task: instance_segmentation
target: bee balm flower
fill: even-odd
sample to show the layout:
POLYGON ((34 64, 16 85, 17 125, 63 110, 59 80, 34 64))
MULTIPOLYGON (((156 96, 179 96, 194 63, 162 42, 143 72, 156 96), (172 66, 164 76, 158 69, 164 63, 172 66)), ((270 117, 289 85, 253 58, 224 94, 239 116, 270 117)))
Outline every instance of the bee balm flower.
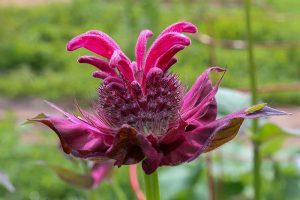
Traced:
POLYGON ((65 152, 81 158, 100 159, 113 159, 116 166, 135 164, 141 162, 144 170, 148 175, 161 166, 171 166, 194 160, 201 154, 212 150, 234 138, 244 120, 248 118, 254 118, 272 115, 281 115, 285 113, 261 104, 229 115, 217 120, 217 106, 215 98, 221 79, 213 86, 208 75, 212 72, 224 74, 224 69, 217 67, 210 68, 200 75, 190 90, 184 95, 184 89, 175 74, 168 72, 169 68, 176 63, 175 54, 183 49, 191 43, 190 39, 182 33, 194 33, 198 30, 193 24, 186 22, 179 22, 168 27, 158 36, 147 52, 146 48, 148 39, 152 36, 152 32, 148 30, 142 31, 138 38, 135 51, 135 61, 131 61, 122 51, 112 38, 100 31, 89 31, 74 38, 68 44, 66 48, 70 51, 83 47, 97 54, 102 57, 84 56, 79 58, 78 62, 91 64, 98 69, 92 76, 104 80, 98 89, 99 99, 94 114, 82 111, 82 117, 77 117, 62 110, 51 104, 50 105, 62 112, 65 117, 58 117, 41 114, 30 120, 42 123, 50 127, 58 136, 65 152))

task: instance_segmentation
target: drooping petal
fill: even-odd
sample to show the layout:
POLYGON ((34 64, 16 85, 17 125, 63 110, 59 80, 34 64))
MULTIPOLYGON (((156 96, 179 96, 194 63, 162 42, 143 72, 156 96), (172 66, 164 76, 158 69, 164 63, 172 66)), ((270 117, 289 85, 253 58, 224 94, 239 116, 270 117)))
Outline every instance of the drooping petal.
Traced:
POLYGON ((134 80, 134 77, 133 72, 131 66, 131 64, 127 57, 120 51, 119 50, 115 50, 111 58, 110 63, 109 62, 110 67, 116 67, 125 78, 130 81, 130 82, 134 80))
POLYGON ((189 162, 195 159, 201 154, 212 150, 233 139, 236 135, 245 118, 246 119, 250 119, 259 117, 263 117, 271 115, 286 115, 287 113, 271 108, 267 106, 254 106, 252 112, 249 112, 249 109, 242 110, 224 117, 224 118, 214 121, 204 126, 195 127, 188 131, 181 133, 182 136, 176 145, 171 145, 168 150, 168 146, 164 146, 164 156, 162 160, 161 165, 176 165, 185 162, 189 162))
POLYGON ((189 91, 183 98, 183 103, 181 109, 182 117, 185 121, 190 122, 196 120, 199 122, 209 122, 215 120, 217 115, 217 104, 215 99, 215 95, 217 91, 223 76, 218 80, 217 84, 213 87, 209 77, 210 71, 214 71, 218 73, 226 71, 224 69, 217 67, 213 67, 208 69, 198 78, 196 82, 189 91))
POLYGON ((119 166, 119 167, 124 164, 129 165, 137 163, 143 159, 144 155, 142 150, 137 139, 137 134, 136 130, 131 127, 127 125, 123 125, 115 136, 114 141, 112 145, 105 154, 110 158, 116 160, 115 165, 119 166))
POLYGON ((182 34, 174 32, 170 32, 163 35, 156 40, 151 46, 146 56, 144 71, 144 72, 146 76, 148 72, 152 67, 156 67, 155 64, 160 57, 166 52, 170 50, 172 48, 177 45, 188 46, 190 43, 190 39, 186 36, 182 34))
POLYGON ((184 32, 189 33, 196 33, 197 31, 197 27, 191 23, 190 22, 186 22, 182 21, 183 22, 178 22, 173 24, 169 26, 164 30, 163 30, 159 36, 159 37, 169 32, 176 32, 180 33, 184 32))
POLYGON ((138 38, 135 50, 135 54, 137 65, 138 70, 142 70, 143 66, 144 59, 146 51, 147 43, 147 42, 150 37, 152 37, 153 33, 149 30, 143 30, 140 34, 138 38))
POLYGON ((144 159, 142 163, 142 167, 145 173, 148 174, 152 173, 153 172, 158 168, 162 158, 162 154, 157 151, 153 146, 152 144, 144 135, 140 134, 136 136, 138 137, 137 138, 144 154, 146 158, 147 159, 144 159))
POLYGON ((91 171, 91 176, 93 180, 93 186, 91 187, 95 188, 108 176, 112 170, 113 166, 113 162, 111 161, 104 161, 106 162, 95 163, 92 168, 91 171))
POLYGON ((79 63, 85 63, 90 64, 94 66, 100 70, 112 76, 117 76, 117 74, 115 70, 109 67, 109 63, 108 62, 93 56, 81 56, 78 60, 79 63))

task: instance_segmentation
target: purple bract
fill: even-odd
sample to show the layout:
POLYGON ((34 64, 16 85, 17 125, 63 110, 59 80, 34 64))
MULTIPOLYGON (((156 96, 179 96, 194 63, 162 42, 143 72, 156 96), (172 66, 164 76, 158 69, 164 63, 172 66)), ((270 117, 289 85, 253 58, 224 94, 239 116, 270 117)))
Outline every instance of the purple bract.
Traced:
POLYGON ((42 114, 30 120, 40 122, 48 126, 55 131, 60 139, 63 148, 65 152, 81 158, 114 160, 114 164, 118 166, 135 164, 141 161, 144 170, 148 175, 161 166, 166 165, 170 166, 192 161, 201 154, 212 150, 234 138, 245 118, 254 118, 272 115, 284 115, 285 113, 260 104, 231 114, 221 119, 217 119, 217 106, 215 98, 221 79, 214 86, 208 76, 212 72, 224 74, 225 70, 218 67, 210 68, 200 75, 196 82, 188 92, 184 95, 184 89, 176 76, 168 71, 171 66, 176 63, 175 54, 190 44, 190 39, 182 33, 194 33, 198 30, 193 24, 186 22, 178 22, 165 29, 154 42, 147 51, 147 40, 152 36, 152 32, 148 30, 142 31, 138 38, 135 51, 135 61, 131 61, 122 51, 112 38, 100 31, 89 31, 74 38, 68 44, 66 48, 70 51, 83 47, 103 57, 83 56, 79 58, 78 62, 91 64, 99 69, 92 75, 103 80, 98 90, 99 98, 93 115, 81 109, 82 117, 77 117, 64 111, 51 104, 50 105, 63 113, 65 117, 59 117, 42 114))

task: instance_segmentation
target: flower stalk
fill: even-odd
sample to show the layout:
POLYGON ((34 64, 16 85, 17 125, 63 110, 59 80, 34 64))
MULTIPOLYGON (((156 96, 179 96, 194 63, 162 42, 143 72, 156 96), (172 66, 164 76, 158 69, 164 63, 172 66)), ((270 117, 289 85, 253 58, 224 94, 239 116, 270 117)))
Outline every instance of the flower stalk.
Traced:
MULTIPOLYGON (((251 0, 245 0, 245 6, 246 22, 247 44, 248 59, 249 69, 250 86, 251 92, 251 103, 255 105, 255 103, 256 105, 258 100, 257 93, 257 84, 256 71, 256 67, 254 59, 253 46, 253 38, 251 24, 251 0)), ((260 146, 259 142, 255 141, 253 141, 254 148, 253 151, 253 183, 255 196, 254 197, 255 200, 260 200, 261 198, 261 193, 260 189, 261 185, 261 178, 260 171, 261 165, 260 146)), ((254 119, 252 122, 252 133, 255 134, 258 132, 258 119, 254 119)))
POLYGON ((146 200, 160 200, 160 196, 159 183, 157 170, 152 173, 153 174, 148 175, 144 173, 144 179, 146 195, 146 200))

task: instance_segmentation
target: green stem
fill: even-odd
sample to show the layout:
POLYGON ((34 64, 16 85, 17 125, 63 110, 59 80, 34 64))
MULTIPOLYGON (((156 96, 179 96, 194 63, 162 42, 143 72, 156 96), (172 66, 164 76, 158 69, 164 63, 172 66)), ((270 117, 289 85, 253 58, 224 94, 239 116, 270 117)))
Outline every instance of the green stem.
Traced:
MULTIPOLYGON (((249 67, 250 83, 252 100, 252 104, 257 104, 258 99, 257 96, 257 88, 256 71, 256 67, 254 59, 253 48, 253 39, 251 25, 251 0, 245 0, 246 25, 247 39, 248 44, 247 45, 248 57, 249 67)), ((254 166, 253 167, 253 174, 254 176, 253 183, 255 195, 255 200, 260 200, 261 198, 261 190, 260 192, 261 184, 261 178, 260 173, 261 163, 260 148, 260 144, 257 142, 253 141, 254 148, 253 157, 254 166)), ((252 133, 255 134, 258 132, 258 120, 254 119, 252 123, 252 133)))
POLYGON ((158 179, 158 175, 157 170, 150 175, 144 174, 144 178, 146 194, 146 200, 159 200, 160 198, 159 183, 158 179))
POLYGON ((112 179, 111 185, 114 192, 117 197, 118 200, 127 200, 127 198, 125 194, 120 186, 117 181, 116 178, 113 180, 112 179))

